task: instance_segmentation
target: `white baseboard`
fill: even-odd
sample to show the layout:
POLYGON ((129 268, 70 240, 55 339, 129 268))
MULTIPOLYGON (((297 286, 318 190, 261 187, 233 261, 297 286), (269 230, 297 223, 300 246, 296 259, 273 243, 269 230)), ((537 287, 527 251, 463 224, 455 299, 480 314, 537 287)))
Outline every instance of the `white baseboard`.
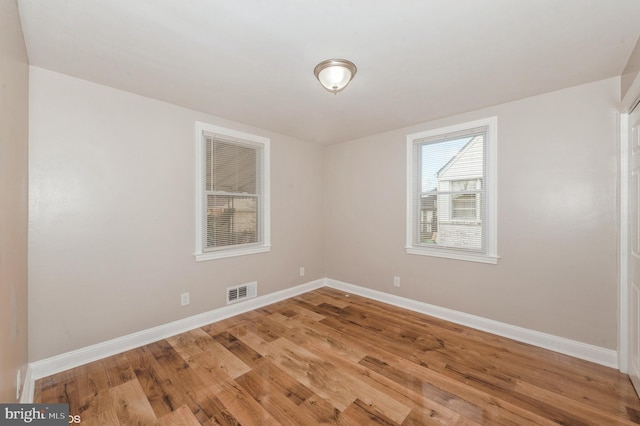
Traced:
POLYGON ((209 324, 262 307, 326 286, 463 325, 540 347, 613 368, 618 366, 617 351, 519 327, 394 295, 331 279, 324 278, 232 305, 227 306, 166 324, 30 363, 27 369, 20 403, 32 403, 36 380, 69 369, 176 335, 209 324))
POLYGON ((239 303, 227 306, 162 325, 89 346, 41 360, 29 363, 27 370, 21 402, 28 403, 32 402, 35 381, 44 377, 142 346, 240 314, 266 306, 324 286, 325 278, 314 281, 258 297, 239 303))
POLYGON ((617 351, 536 331, 480 317, 449 309, 390 294, 331 279, 325 279, 326 285, 330 287, 421 313, 494 334, 543 348, 612 368, 618 368, 618 355, 617 351))
POLYGON ((20 400, 19 403, 32 403, 33 401, 35 380, 32 375, 32 368, 30 364, 29 364, 26 371, 20 400))

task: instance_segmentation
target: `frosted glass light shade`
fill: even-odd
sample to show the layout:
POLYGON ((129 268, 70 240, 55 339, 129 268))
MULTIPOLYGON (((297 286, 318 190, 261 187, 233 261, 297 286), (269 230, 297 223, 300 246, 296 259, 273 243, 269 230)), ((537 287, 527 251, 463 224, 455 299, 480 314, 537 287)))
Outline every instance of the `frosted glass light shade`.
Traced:
POLYGON ((342 91, 356 74, 357 70, 356 66, 352 62, 342 59, 331 59, 322 62, 317 65, 314 70, 314 74, 324 88, 331 92, 336 93, 342 91))

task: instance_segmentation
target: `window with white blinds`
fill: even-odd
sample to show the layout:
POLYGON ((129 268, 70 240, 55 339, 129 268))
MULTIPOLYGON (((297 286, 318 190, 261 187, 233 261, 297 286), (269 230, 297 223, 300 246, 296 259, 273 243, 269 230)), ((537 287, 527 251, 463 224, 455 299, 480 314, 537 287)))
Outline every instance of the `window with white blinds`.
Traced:
POLYGON ((407 140, 407 253, 427 255, 490 263, 497 263, 497 214, 496 149, 497 119, 493 117, 459 125, 408 135, 407 140))
POLYGON ((196 260, 203 260, 269 251, 269 178, 268 174, 269 140, 261 137, 202 123, 197 123, 197 207, 196 260))

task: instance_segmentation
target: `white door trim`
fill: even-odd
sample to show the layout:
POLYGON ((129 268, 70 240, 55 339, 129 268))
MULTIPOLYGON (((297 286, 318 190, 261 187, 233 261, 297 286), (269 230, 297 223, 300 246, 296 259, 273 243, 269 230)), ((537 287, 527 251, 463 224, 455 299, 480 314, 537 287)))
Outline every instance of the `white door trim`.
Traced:
POLYGON ((619 311, 618 328, 619 332, 618 339, 618 366, 620 371, 624 373, 628 373, 628 351, 629 339, 628 318, 629 314, 628 305, 629 301, 628 288, 628 260, 629 252, 628 248, 629 241, 628 228, 629 224, 628 217, 629 200, 628 185, 629 157, 629 140, 628 136, 629 130, 629 113, 624 113, 620 115, 619 136, 620 134, 619 155, 619 240, 619 311))
POLYGON ((628 350, 629 346, 629 329, 628 325, 629 319, 628 269, 629 245, 628 225, 629 191, 628 181, 629 167, 629 114, 638 104, 640 97, 640 74, 638 74, 622 99, 620 104, 619 131, 619 174, 618 178, 619 188, 619 280, 618 357, 619 370, 626 374, 629 370, 628 350))

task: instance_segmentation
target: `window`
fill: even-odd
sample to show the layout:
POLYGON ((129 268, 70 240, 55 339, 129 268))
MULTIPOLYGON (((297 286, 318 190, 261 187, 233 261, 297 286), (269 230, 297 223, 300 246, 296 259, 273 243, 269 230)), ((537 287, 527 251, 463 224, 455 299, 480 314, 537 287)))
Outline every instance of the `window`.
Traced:
POLYGON ((269 230, 269 139, 207 124, 198 122, 196 126, 196 167, 197 171, 196 186, 196 261, 264 252, 270 250, 269 230))
POLYGON ((479 222, 480 202, 479 192, 481 189, 481 178, 474 180, 451 181, 452 197, 451 209, 452 215, 452 220, 457 221, 479 222))
POLYGON ((497 263, 497 187, 496 174, 497 118, 493 117, 450 127, 407 135, 407 239, 406 248, 408 253, 490 263, 497 263))

